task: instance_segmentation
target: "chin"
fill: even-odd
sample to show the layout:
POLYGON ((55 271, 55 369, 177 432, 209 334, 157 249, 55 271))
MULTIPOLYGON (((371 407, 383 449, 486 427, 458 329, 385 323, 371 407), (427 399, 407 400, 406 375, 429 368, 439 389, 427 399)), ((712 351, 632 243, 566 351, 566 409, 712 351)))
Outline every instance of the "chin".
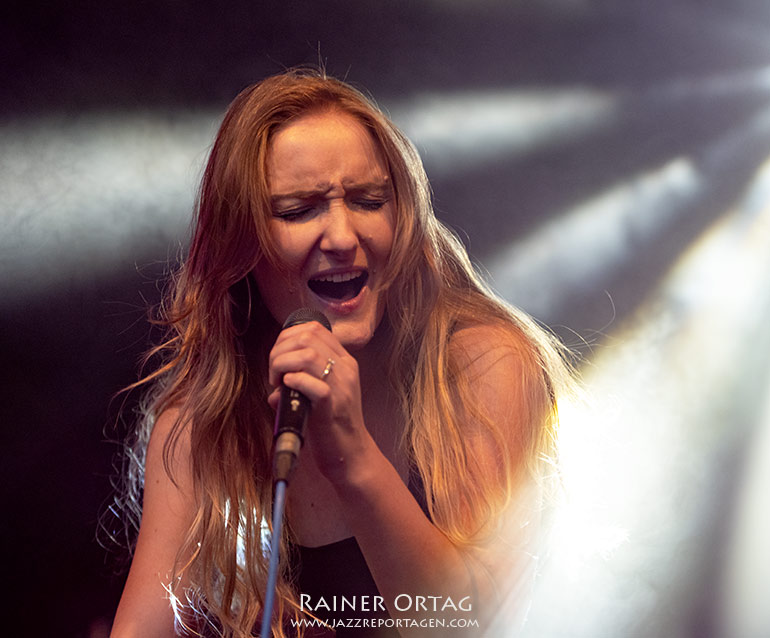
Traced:
POLYGON ((345 325, 339 326, 332 324, 332 331, 345 349, 351 352, 359 351, 365 348, 371 341, 373 337, 373 331, 369 326, 365 327, 353 328, 345 325))
POLYGON ((361 351, 369 345, 375 336, 375 331, 378 330, 381 322, 381 316, 372 316, 355 319, 351 317, 335 317, 329 316, 332 326, 332 332, 344 347, 350 352, 361 351))

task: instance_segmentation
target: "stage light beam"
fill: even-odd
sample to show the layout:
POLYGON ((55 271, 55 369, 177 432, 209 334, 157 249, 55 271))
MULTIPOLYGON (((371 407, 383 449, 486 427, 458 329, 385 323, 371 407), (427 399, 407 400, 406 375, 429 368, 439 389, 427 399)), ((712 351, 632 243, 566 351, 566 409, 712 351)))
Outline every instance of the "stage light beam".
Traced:
POLYGON ((728 466, 731 454, 756 423, 756 411, 766 403, 762 394, 770 384, 765 321, 770 302, 770 164, 760 169, 740 206, 715 223, 691 246, 645 303, 599 347, 583 374, 594 404, 562 409, 564 470, 568 499, 558 518, 552 558, 545 571, 524 636, 646 637, 652 635, 685 635, 700 597, 721 586, 719 582, 703 582, 719 571, 706 568, 720 551, 721 536, 713 531, 728 503, 719 501, 739 469, 728 466), (600 546, 602 538, 608 541, 605 553, 600 546))

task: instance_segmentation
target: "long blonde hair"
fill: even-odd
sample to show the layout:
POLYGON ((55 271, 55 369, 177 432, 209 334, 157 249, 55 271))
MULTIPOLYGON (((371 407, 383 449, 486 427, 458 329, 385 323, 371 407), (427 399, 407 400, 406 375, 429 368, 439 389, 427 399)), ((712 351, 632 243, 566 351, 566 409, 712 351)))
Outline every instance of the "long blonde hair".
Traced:
MULTIPOLYGON (((270 519, 272 415, 267 403, 267 353, 280 329, 263 305, 249 274, 262 258, 280 263, 271 245, 268 224, 270 210, 265 168, 267 149, 277 128, 310 111, 339 110, 357 118, 369 131, 385 157, 394 188, 396 213, 393 246, 385 276, 387 320, 393 333, 387 375, 400 401, 405 425, 403 449, 422 478, 430 514, 435 525, 457 544, 472 545, 484 534, 484 524, 502 511, 523 475, 539 476, 544 460, 555 458, 556 396, 571 377, 555 341, 524 314, 499 300, 476 274, 460 241, 434 217, 428 182, 418 154, 402 133, 359 91, 318 71, 295 70, 267 79, 242 91, 229 107, 212 148, 198 196, 194 229, 187 259, 175 275, 159 316, 168 336, 148 354, 148 361, 158 361, 156 369, 135 385, 150 384, 145 413, 133 441, 123 501, 133 521, 140 520, 144 454, 154 422, 165 410, 178 409, 179 416, 164 449, 166 466, 184 428, 189 428, 196 511, 170 586, 174 599, 191 603, 179 616, 191 632, 202 631, 194 616, 207 619, 224 636, 250 637, 262 607, 267 568, 261 540, 263 521, 270 519), (520 346, 528 423, 517 424, 515 435, 507 425, 490 421, 474 395, 462 363, 451 348, 452 335, 463 326, 488 325, 520 346), (502 484, 482 478, 462 428, 470 418, 500 450, 502 484), (182 575, 190 587, 189 592, 176 591, 182 575)), ((278 587, 275 633, 284 636, 281 619, 300 613, 285 563, 278 587)), ((280 542, 287 551, 291 541, 286 535, 280 542)))

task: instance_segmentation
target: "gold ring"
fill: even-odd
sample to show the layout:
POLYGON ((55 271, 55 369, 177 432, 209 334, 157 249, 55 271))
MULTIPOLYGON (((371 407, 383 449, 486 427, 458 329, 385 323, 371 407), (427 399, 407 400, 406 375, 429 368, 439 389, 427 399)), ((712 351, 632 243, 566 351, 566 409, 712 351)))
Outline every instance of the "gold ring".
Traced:
POLYGON ((321 380, 325 380, 328 375, 330 374, 335 363, 334 359, 329 358, 321 376, 321 380))

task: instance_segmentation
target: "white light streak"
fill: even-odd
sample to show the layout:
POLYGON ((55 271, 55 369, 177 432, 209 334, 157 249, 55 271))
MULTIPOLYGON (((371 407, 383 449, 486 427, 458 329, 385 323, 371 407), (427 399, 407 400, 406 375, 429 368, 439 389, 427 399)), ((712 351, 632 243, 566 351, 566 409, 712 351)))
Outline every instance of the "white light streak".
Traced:
POLYGON ((7 123, 0 128, 0 193, 3 230, 0 234, 0 263, 2 267, 0 290, 4 299, 51 290, 72 280, 86 280, 125 259, 135 258, 145 245, 155 249, 178 240, 189 222, 194 193, 215 120, 212 115, 113 114, 58 117, 7 123))
POLYGON ((647 244, 675 220, 679 211, 700 193, 701 176, 688 159, 679 157, 654 170, 634 177, 581 204, 542 226, 531 235, 523 238, 488 260, 487 267, 495 288, 505 297, 514 301, 536 316, 547 316, 563 291, 578 291, 594 285, 602 276, 625 262, 631 250, 647 244))
MULTIPOLYGON (((733 97, 742 93, 770 93, 770 67, 762 67, 757 69, 750 69, 701 77, 687 77, 669 82, 656 87, 651 91, 656 96, 669 99, 694 98, 710 99, 724 97, 733 97)), ((767 32, 763 38, 767 40, 767 32)))
POLYGON ((431 175, 437 175, 458 172, 504 157, 522 155, 535 149, 581 138, 615 123, 616 99, 610 93, 580 88, 515 90, 492 92, 468 92, 456 94, 425 94, 394 110, 393 119, 414 142, 431 168, 431 175))

